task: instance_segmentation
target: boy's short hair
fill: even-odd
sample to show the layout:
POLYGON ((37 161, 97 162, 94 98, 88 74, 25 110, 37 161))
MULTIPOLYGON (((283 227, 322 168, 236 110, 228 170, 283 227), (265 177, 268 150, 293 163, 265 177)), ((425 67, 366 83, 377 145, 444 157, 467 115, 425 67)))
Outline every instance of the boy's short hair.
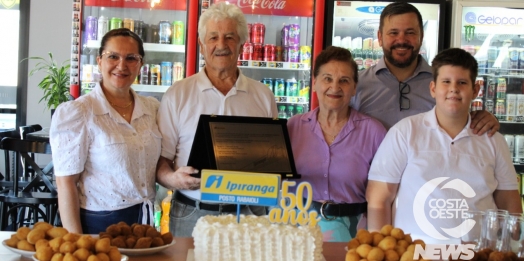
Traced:
POLYGON ((475 58, 468 52, 462 49, 458 48, 451 48, 442 51, 435 56, 432 62, 432 68, 434 80, 436 82, 438 76, 439 70, 442 66, 448 65, 455 66, 459 66, 470 71, 470 78, 474 87, 476 78, 478 74, 478 64, 475 58))

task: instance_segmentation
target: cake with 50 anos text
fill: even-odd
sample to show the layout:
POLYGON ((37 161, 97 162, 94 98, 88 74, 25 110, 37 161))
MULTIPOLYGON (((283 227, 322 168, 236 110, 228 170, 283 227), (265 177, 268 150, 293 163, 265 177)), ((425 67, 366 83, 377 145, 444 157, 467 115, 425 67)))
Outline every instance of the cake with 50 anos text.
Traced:
POLYGON ((195 260, 202 261, 218 260, 223 261, 265 261, 269 260, 280 261, 298 260, 307 261, 318 261, 323 260, 322 251, 323 238, 319 226, 298 226, 287 224, 271 223, 267 216, 240 215, 240 223, 237 223, 237 217, 233 215, 222 215, 220 216, 205 216, 200 218, 197 222, 193 232, 195 251, 195 260))

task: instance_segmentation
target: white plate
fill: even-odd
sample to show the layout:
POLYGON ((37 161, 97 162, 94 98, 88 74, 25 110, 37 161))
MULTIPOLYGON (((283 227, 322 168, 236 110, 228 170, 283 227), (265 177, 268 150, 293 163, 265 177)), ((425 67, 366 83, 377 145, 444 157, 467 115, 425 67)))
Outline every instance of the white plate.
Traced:
POLYGON ((4 240, 3 242, 2 240, 2 245, 9 250, 13 252, 29 258, 31 258, 35 253, 35 251, 28 251, 22 250, 15 248, 13 248, 9 246, 5 243, 8 240, 4 240))
MULTIPOLYGON (((188 252, 186 261, 195 261, 194 254, 194 249, 188 249, 188 252)), ((325 257, 324 256, 323 254, 322 256, 322 261, 326 261, 325 257)))
POLYGON ((158 247, 151 248, 137 249, 122 248, 118 248, 121 253, 127 255, 131 256, 150 255, 158 252, 170 247, 171 246, 175 244, 175 240, 174 240, 169 244, 158 247))
MULTIPOLYGON (((128 261, 129 259, 129 257, 125 255, 122 255, 121 261, 128 261)), ((35 261, 39 261, 33 254, 32 259, 35 261)))

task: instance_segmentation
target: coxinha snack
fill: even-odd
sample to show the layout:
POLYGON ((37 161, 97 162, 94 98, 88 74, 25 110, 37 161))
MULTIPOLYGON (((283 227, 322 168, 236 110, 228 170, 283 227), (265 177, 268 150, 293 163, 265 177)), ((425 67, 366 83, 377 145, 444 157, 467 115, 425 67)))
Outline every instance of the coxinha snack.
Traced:
POLYGON ((122 256, 117 247, 111 246, 109 238, 99 239, 94 238, 89 235, 83 235, 72 233, 61 227, 55 227, 45 222, 37 222, 32 229, 25 227, 19 228, 16 233, 12 235, 10 239, 6 240, 6 244, 11 247, 29 251, 36 251, 34 257, 40 261, 120 261, 122 256))
POLYGON ((137 249, 157 247, 169 244, 173 241, 173 237, 170 231, 161 235, 155 228, 149 225, 133 224, 130 226, 124 222, 119 222, 118 224, 114 224, 107 227, 105 232, 99 233, 99 238, 106 238, 110 240, 112 246, 116 246, 119 248, 132 248, 137 249))
POLYGON ((358 230, 355 238, 354 238, 348 242, 348 251, 345 258, 345 261, 358 261, 362 260, 375 261, 409 261, 413 260, 416 245, 419 244, 425 247, 425 243, 421 239, 413 240, 409 234, 405 234, 403 230, 399 228, 394 228, 390 225, 386 225, 378 232, 372 232, 362 229, 358 230))

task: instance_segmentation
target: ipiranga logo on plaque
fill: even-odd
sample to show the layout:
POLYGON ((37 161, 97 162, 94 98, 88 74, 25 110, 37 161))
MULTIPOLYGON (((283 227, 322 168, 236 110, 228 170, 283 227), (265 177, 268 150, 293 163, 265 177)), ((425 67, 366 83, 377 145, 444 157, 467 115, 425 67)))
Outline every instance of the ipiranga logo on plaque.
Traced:
POLYGON ((281 179, 281 175, 246 172, 227 171, 215 170, 207 170, 202 170, 201 185, 201 200, 220 203, 237 204, 271 206, 278 205, 278 201, 281 179))

